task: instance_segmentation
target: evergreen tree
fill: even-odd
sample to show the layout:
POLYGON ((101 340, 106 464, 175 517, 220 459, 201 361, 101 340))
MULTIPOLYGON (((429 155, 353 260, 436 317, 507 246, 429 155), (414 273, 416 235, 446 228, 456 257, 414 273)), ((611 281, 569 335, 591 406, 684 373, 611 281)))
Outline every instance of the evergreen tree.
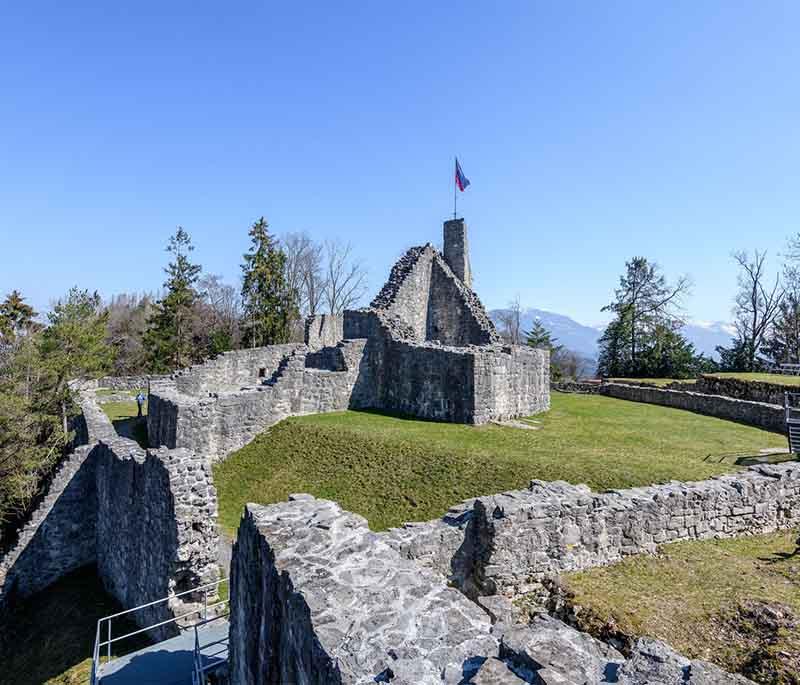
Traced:
POLYGON ((630 338, 629 324, 625 316, 621 315, 610 323, 604 331, 598 342, 599 352, 597 374, 602 377, 627 377, 631 369, 628 342, 630 338))
POLYGON ((268 230, 268 224, 262 216, 250 229, 251 245, 249 252, 244 255, 242 293, 244 337, 245 345, 253 347, 289 342, 291 324, 299 315, 297 303, 297 294, 288 287, 285 275, 286 256, 268 230))
POLYGON ((13 342, 20 333, 27 331, 33 326, 34 320, 37 315, 33 308, 24 302, 24 299, 17 290, 13 290, 0 305, 0 338, 8 342, 13 342))
POLYGON ((547 349, 550 353, 550 377, 552 381, 561 381, 562 373, 561 367, 556 362, 558 356, 563 349, 563 345, 556 345, 557 339, 552 337, 551 333, 544 327, 540 320, 536 319, 531 330, 525 333, 525 345, 538 349, 547 349))
POLYGON ((67 420, 68 410, 71 404, 71 393, 67 382, 75 378, 98 377, 110 370, 113 360, 113 348, 106 342, 107 316, 98 294, 73 287, 65 298, 58 301, 48 317, 49 325, 43 332, 39 346, 40 367, 43 372, 40 385, 34 399, 43 412, 55 404, 60 405, 63 431, 66 439, 68 431, 67 420))
POLYGON ((195 286, 202 267, 189 261, 189 254, 194 250, 189 234, 180 225, 169 240, 167 250, 173 257, 165 269, 168 277, 164 284, 166 295, 155 304, 148 320, 148 328, 143 337, 143 343, 149 368, 156 373, 165 373, 187 366, 190 362, 198 359, 198 351, 194 343, 193 321, 193 307, 197 298, 195 286))

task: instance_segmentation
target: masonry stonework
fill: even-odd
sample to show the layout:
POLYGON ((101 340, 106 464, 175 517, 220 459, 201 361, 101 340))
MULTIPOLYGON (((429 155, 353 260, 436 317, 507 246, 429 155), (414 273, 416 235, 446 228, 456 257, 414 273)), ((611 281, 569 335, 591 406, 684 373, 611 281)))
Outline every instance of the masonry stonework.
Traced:
POLYGON ((681 682, 697 685, 744 685, 750 681, 724 672, 709 663, 684 658, 657 640, 639 639, 627 659, 614 648, 551 617, 541 615, 525 625, 502 618, 487 602, 475 602, 448 585, 446 577, 407 558, 384 536, 372 533, 362 517, 341 510, 335 503, 295 494, 287 503, 268 506, 247 505, 233 554, 231 589, 230 672, 232 685, 270 685, 274 683, 345 684, 349 685, 386 682, 395 685, 519 685, 525 683, 555 685, 617 682, 632 685, 681 682))
POLYGON ((340 316, 314 316, 307 321, 305 345, 280 345, 226 353, 199 366, 179 371, 170 379, 150 383, 147 432, 152 446, 183 447, 220 459, 240 448, 271 425, 291 415, 369 408, 402 413, 433 420, 478 424, 534 414, 549 409, 549 359, 547 351, 503 345, 483 305, 469 286, 470 278, 465 226, 461 220, 445 224, 445 256, 429 245, 412 248, 393 266, 388 280, 368 308, 346 311, 340 316))

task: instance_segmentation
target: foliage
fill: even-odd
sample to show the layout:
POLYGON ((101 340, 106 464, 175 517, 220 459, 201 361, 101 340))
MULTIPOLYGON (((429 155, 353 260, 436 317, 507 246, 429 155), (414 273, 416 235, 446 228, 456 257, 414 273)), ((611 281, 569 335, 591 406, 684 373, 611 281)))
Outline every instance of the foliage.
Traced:
POLYGON ((682 299, 689 291, 690 283, 687 277, 679 278, 673 286, 669 284, 657 265, 642 257, 635 257, 626 263, 626 271, 620 278, 619 288, 615 292, 615 300, 601 310, 613 313, 614 317, 599 340, 598 374, 603 376, 652 377, 664 376, 687 378, 696 373, 698 368, 709 368, 710 361, 696 354, 694 348, 679 332, 682 322, 680 315, 682 299))
POLYGON ((739 424, 674 409, 590 395, 552 394, 550 411, 530 420, 536 431, 490 425, 479 427, 399 418, 371 412, 347 412, 290 418, 276 425, 214 467, 214 482, 218 492, 221 524, 231 533, 237 528, 245 502, 271 503, 284 501, 291 492, 305 492, 339 502, 343 508, 366 516, 375 530, 438 517, 455 503, 470 497, 525 487, 532 478, 585 483, 598 490, 678 480, 698 480, 735 469, 736 452, 752 455, 762 448, 786 446, 784 437, 739 424))
POLYGON ((142 341, 152 310, 154 298, 150 295, 122 294, 111 298, 107 306, 108 315, 107 336, 108 342, 114 349, 114 362, 113 375, 134 375, 147 372, 147 360, 142 341))
POLYGON ((274 237, 269 234, 267 221, 262 217, 250 228, 251 246, 249 252, 244 255, 242 290, 244 339, 246 345, 252 347, 289 342, 292 322, 298 317, 298 293, 288 287, 285 274, 286 256, 274 237))
POLYGON ((194 332, 194 315, 193 308, 197 299, 196 285, 201 269, 200 265, 191 263, 188 256, 194 249, 189 235, 182 227, 178 226, 174 235, 170 238, 166 250, 174 257, 165 269, 168 278, 164 284, 166 295, 154 305, 152 313, 148 319, 148 328, 143 337, 143 345, 147 357, 149 370, 156 373, 165 373, 187 366, 190 362, 202 359, 202 353, 197 347, 194 332))
POLYGON ((12 344, 18 336, 31 330, 34 325, 34 321, 37 315, 33 308, 26 303, 19 291, 13 290, 0 305, 0 344, 12 344))
POLYGON ((6 347, 0 366, 0 522, 7 523, 24 512, 37 492, 40 484, 60 458, 71 437, 68 427, 68 417, 72 410, 72 399, 68 381, 76 378, 100 376, 110 368, 113 352, 106 340, 107 315, 97 294, 73 288, 66 297, 57 302, 48 317, 48 326, 41 330, 18 328, 14 343, 6 347))
POLYGON ((557 339, 552 337, 551 333, 545 328, 541 321, 537 319, 530 331, 525 332, 525 344, 530 347, 548 350, 550 354, 550 376, 551 380, 556 382, 562 379, 563 374, 560 366, 556 364, 556 358, 564 349, 562 345, 556 345, 557 339))

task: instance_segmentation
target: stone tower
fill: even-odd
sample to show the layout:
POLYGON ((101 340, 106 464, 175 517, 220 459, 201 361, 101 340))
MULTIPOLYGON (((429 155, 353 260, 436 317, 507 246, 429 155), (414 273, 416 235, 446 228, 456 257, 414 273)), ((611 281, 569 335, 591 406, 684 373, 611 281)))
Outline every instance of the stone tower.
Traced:
POLYGON ((444 226, 444 244, 443 255, 446 262, 452 270, 468 288, 472 288, 472 282, 467 235, 467 229, 464 218, 445 221, 444 226))

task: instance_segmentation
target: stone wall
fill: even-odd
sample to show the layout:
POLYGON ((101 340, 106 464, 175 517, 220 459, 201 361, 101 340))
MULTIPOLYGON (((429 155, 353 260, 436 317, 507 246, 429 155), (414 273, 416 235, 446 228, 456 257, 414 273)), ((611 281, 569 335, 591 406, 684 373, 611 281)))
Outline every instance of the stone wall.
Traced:
POLYGON ((137 375, 133 376, 111 376, 103 377, 97 380, 97 387, 105 389, 110 389, 122 391, 141 390, 146 390, 151 380, 158 380, 169 377, 161 375, 137 375))
POLYGON ((331 347, 343 340, 343 315, 323 314, 322 315, 310 316, 306 318, 305 325, 305 344, 312 350, 317 350, 324 347, 331 347))
MULTIPOLYGON (((218 542, 216 497, 208 459, 185 450, 143 450, 133 441, 117 437, 110 422, 95 401, 93 391, 83 391, 79 398, 91 444, 74 449, 56 472, 43 499, 21 532, 18 541, 0 560, 0 606, 39 592, 69 572, 95 562, 103 583, 112 595, 127 609, 215 579, 218 542)), ((192 608, 198 599, 190 596, 135 614, 134 619, 143 626, 192 608)), ((154 631, 153 638, 165 637, 175 628, 154 631)))
POLYGON ((288 683, 364 685, 383 681, 398 685, 564 685, 568 683, 618 682, 624 685, 682 682, 697 685, 742 685, 750 681, 724 673, 708 663, 685 659, 657 640, 639 640, 628 659, 613 648, 548 616, 539 616, 529 623, 513 623, 490 597, 475 603, 448 585, 446 578, 400 555, 387 536, 373 534, 362 517, 341 510, 337 504, 305 495, 292 495, 288 503, 267 506, 247 505, 234 549, 231 578, 230 678, 232 685, 268 685, 288 683))
POLYGON ((472 279, 466 223, 463 218, 446 221, 443 228, 443 257, 455 274, 468 288, 472 288, 472 279))
POLYGON ((723 419, 744 423, 778 433, 786 434, 784 409, 776 405, 736 399, 729 397, 687 391, 613 383, 602 383, 600 390, 601 394, 620 399, 649 403, 678 408, 723 419))
POLYGON ((25 598, 45 588, 66 574, 95 561, 95 528, 96 516, 95 464, 91 446, 82 446, 67 456, 55 473, 42 500, 20 532, 15 543, 0 560, 0 607, 18 598, 25 598))
MULTIPOLYGON (((105 587, 124 607, 138 606, 216 580, 218 576, 217 558, 218 536, 216 527, 217 507, 209 460, 183 449, 142 450, 132 441, 120 439, 112 443, 99 443, 95 450, 97 477, 96 543, 98 571, 105 587)), ((142 626, 150 625, 195 608, 202 598, 189 595, 137 611, 133 618, 142 626)), ((176 626, 171 624, 151 632, 154 639, 162 639, 178 633, 176 626)))
POLYGON ((451 578, 465 592, 473 596, 501 594, 511 596, 527 592, 545 577, 565 571, 579 570, 620 561, 623 556, 655 551, 657 544, 688 540, 766 533, 800 524, 800 462, 789 462, 782 464, 753 466, 744 472, 716 477, 706 481, 668 484, 599 493, 592 492, 587 486, 556 482, 532 481, 529 488, 470 500, 441 520, 394 529, 382 535, 403 555, 435 569, 451 578))
POLYGON ((365 340, 348 340, 340 342, 335 348, 326 348, 310 354, 304 345, 282 359, 268 381, 246 390, 235 392, 219 392, 203 398, 182 393, 176 384, 170 382, 152 383, 150 390, 148 412, 148 434, 151 444, 187 448, 217 460, 242 447, 265 429, 288 416, 344 410, 349 408, 370 406, 372 387, 368 367, 363 363, 365 340))
POLYGON ((307 349, 305 345, 294 343, 225 352, 216 357, 199 365, 178 371, 172 377, 180 393, 199 397, 206 396, 210 393, 230 391, 237 391, 245 387, 253 387, 263 380, 268 379, 277 371, 281 362, 296 352, 307 349))
POLYGON ((730 378, 723 378, 711 375, 701 375, 692 386, 694 391, 701 393, 725 396, 749 401, 773 404, 784 406, 784 392, 800 392, 800 386, 788 386, 777 383, 771 383, 730 378))

